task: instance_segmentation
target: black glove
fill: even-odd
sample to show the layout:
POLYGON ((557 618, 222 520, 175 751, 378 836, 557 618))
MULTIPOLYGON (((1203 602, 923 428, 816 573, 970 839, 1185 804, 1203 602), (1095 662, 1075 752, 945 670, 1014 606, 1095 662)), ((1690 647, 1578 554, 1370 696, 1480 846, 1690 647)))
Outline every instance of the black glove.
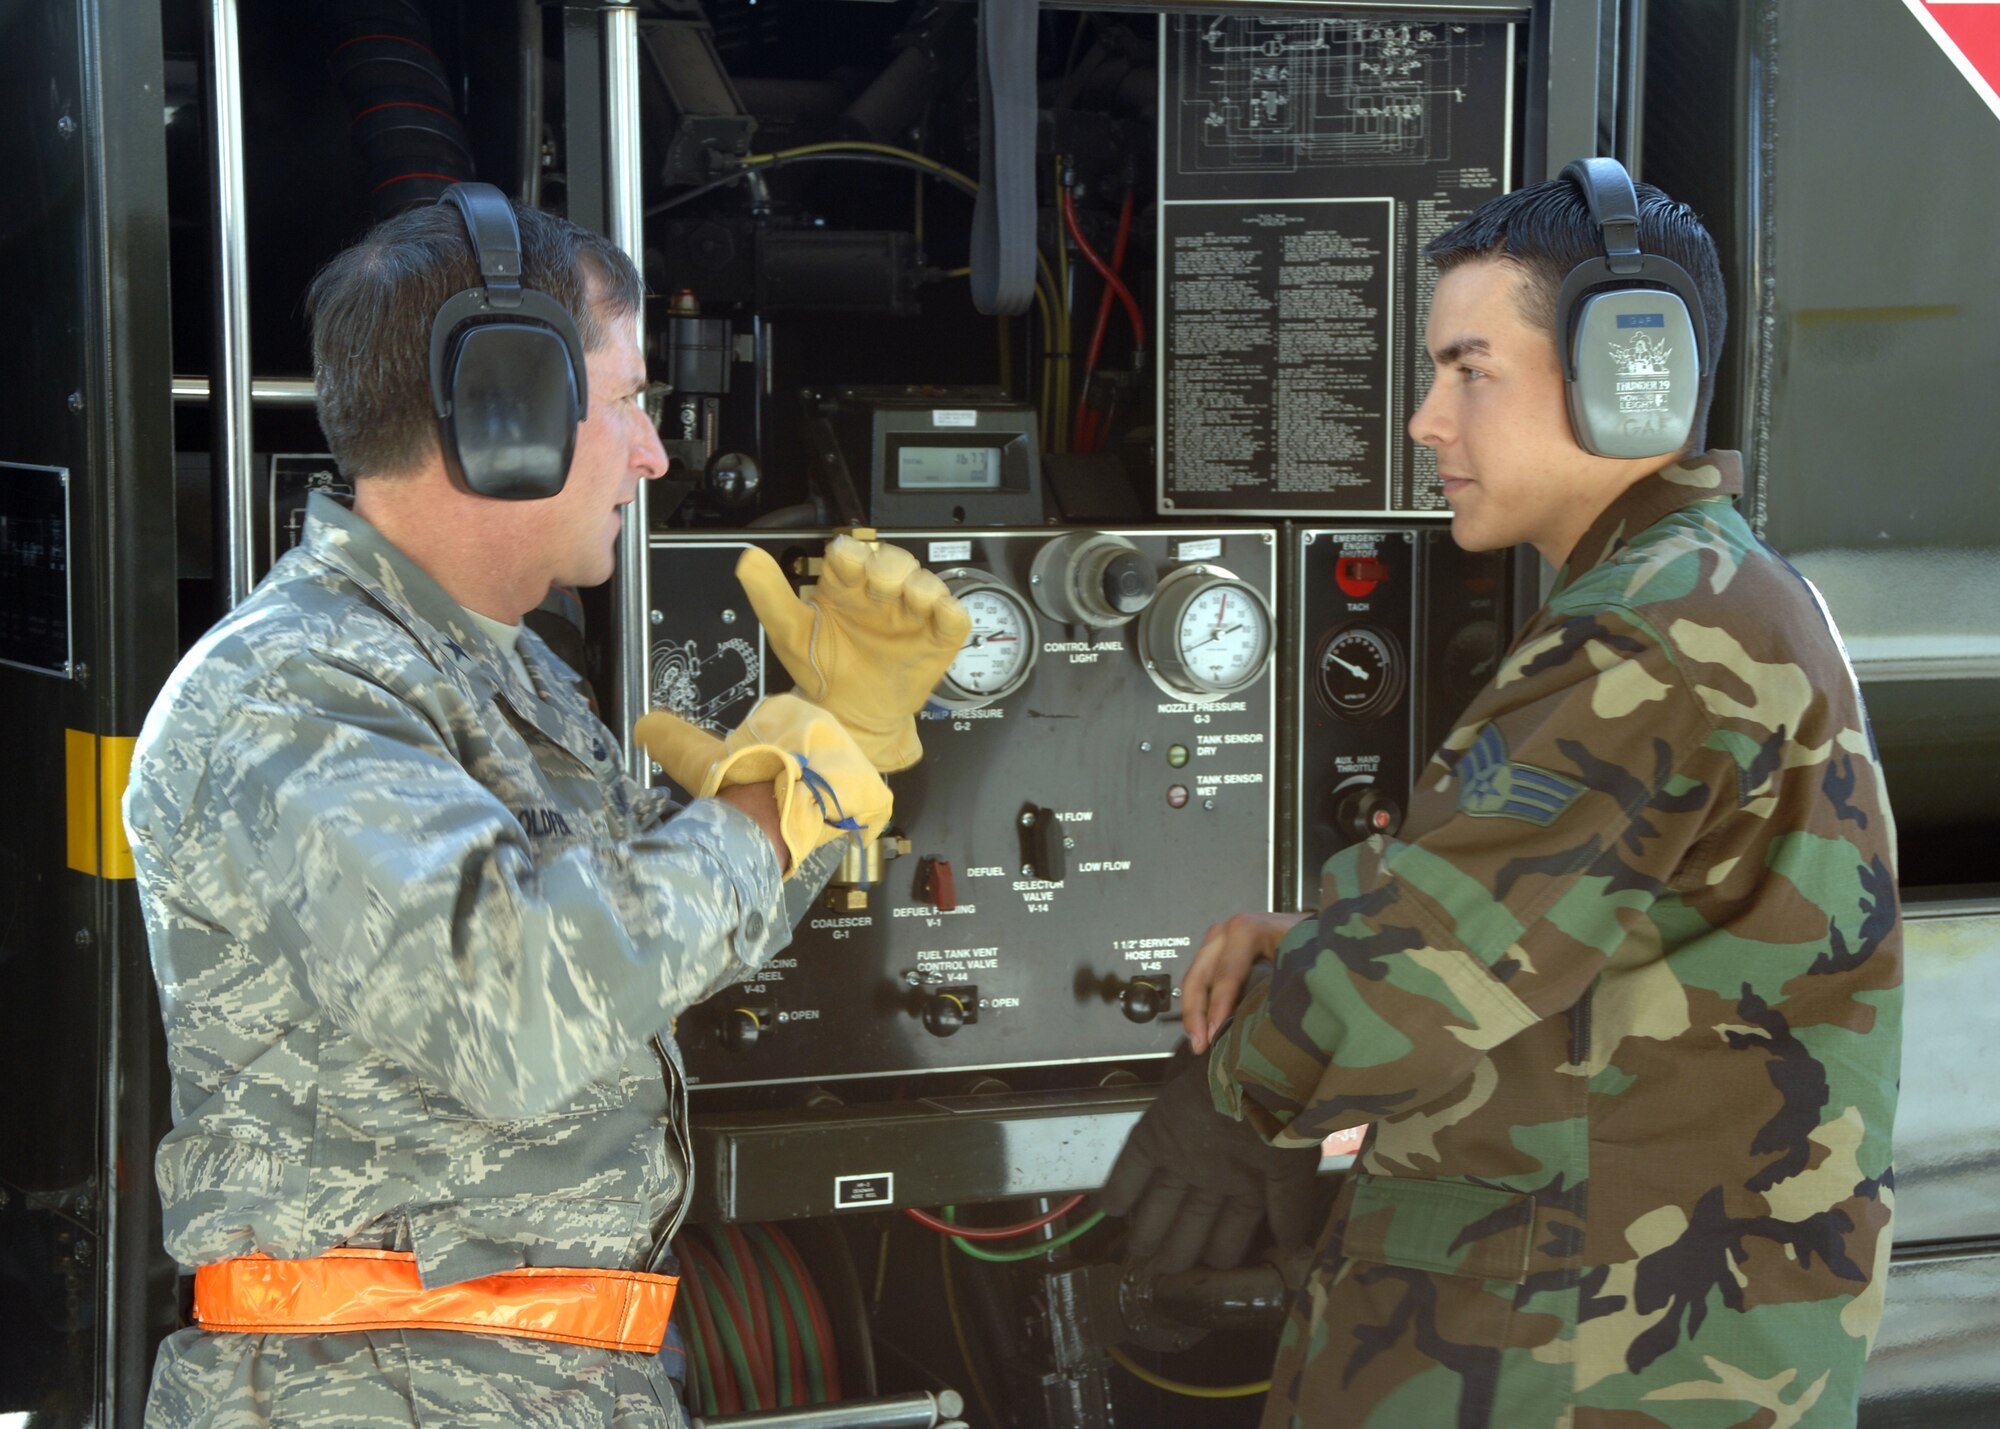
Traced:
POLYGON ((1279 1252, 1291 1251, 1311 1238, 1319 1148, 1275 1148, 1266 1143, 1252 1126, 1216 1111, 1209 1093, 1206 1060, 1197 1060, 1170 1078, 1131 1132, 1097 1200, 1107 1215, 1131 1215, 1128 1261, 1152 1260, 1155 1274, 1171 1274, 1191 1267, 1198 1258, 1213 1269, 1239 1266, 1259 1222, 1268 1218, 1279 1252))

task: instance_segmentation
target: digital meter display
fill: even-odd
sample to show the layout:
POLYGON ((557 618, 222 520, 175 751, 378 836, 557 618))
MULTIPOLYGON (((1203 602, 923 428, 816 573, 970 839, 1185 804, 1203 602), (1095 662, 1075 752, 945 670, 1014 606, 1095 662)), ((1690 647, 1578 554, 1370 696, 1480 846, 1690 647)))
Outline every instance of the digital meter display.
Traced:
POLYGON ((905 491, 948 492, 998 491, 1001 486, 1001 449, 996 446, 951 447, 920 445, 902 445, 896 454, 896 487, 905 491))

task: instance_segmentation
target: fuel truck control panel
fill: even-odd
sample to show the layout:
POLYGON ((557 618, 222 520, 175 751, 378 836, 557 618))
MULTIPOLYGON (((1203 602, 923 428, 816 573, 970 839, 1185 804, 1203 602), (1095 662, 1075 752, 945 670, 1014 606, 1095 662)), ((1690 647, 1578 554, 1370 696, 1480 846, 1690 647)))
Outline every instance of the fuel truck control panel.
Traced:
MULTIPOLYGON (((772 966, 683 1015, 677 1033, 694 1084, 713 1087, 1163 1057, 1179 1040, 1178 983, 1205 927, 1235 912, 1272 907, 1277 774, 1277 530, 1175 527, 1171 530, 1018 529, 881 531, 941 576, 970 613, 973 632, 921 717, 923 762, 890 778, 896 804, 891 830, 864 856, 853 853, 772 966)), ((650 702, 721 730, 732 727, 761 695, 789 688, 732 576, 739 551, 754 541, 804 585, 812 582, 828 533, 776 532, 655 538, 651 546, 650 702)))
POLYGON ((1288 527, 1287 712, 1297 729, 1288 731, 1290 850, 1283 895, 1294 908, 1319 906, 1319 871, 1328 857, 1354 842, 1399 833, 1414 782, 1471 700, 1491 677, 1511 632, 1506 552, 1465 553, 1441 527, 1391 528, 1288 527))

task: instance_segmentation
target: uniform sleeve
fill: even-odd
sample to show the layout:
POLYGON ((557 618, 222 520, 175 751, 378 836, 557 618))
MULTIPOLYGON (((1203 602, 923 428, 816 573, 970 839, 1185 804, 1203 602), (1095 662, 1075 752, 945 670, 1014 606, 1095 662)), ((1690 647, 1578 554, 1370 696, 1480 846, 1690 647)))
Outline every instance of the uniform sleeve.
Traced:
POLYGON ((443 1087, 483 1118, 512 1119, 553 1109, 613 1067, 724 973, 760 967, 788 939, 778 860, 753 819, 719 801, 704 800, 625 843, 582 837, 539 856, 517 816, 460 765, 426 714, 376 683, 346 670, 296 658, 253 691, 223 725, 210 756, 202 802, 228 812, 227 848, 211 874, 243 885, 213 903, 265 910, 269 936, 299 962, 302 976, 331 1019, 377 1050, 443 1087))
MULTIPOLYGON (((786 929, 795 930, 840 866, 846 845, 842 840, 823 845, 799 861, 783 885, 783 921, 786 929)), ((690 1003, 700 1002, 734 984, 748 980, 758 969, 732 958, 690 999, 690 1003)))
POLYGON ((1461 1082, 1489 1050, 1576 1003, 1701 839, 1719 799, 1736 806, 1736 763, 1716 747, 1709 721, 1661 638, 1634 611, 1601 610, 1569 618, 1514 652, 1428 769, 1411 807, 1411 840, 1372 839, 1339 852, 1325 867, 1321 912, 1292 931, 1280 946, 1274 976, 1247 996, 1211 1055, 1211 1083, 1220 1109, 1249 1119, 1269 1138, 1299 1143, 1425 1105, 1461 1082))

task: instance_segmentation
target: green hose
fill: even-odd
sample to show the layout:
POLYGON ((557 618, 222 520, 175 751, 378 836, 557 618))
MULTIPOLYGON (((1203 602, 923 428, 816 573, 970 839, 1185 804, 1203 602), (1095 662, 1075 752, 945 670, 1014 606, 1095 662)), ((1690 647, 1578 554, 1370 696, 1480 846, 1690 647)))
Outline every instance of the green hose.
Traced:
POLYGON ((762 1226, 751 1225, 745 1228, 751 1243, 769 1265, 782 1287, 786 1303, 791 1307, 793 1322, 798 1328, 810 1399, 805 1402, 816 1404, 827 1402, 823 1360, 823 1351, 802 1290, 791 1268, 766 1230, 762 1226))
MULTIPOLYGON (((1104 1212, 1097 1211, 1076 1226, 1049 1240, 1024 1249, 1009 1251, 989 1251, 975 1245, 961 1237, 954 1236, 950 1239, 964 1253, 976 1259, 999 1263, 1010 1263, 1032 1259, 1075 1240, 1093 1228, 1104 1219, 1104 1212)), ((948 1205, 943 1208, 943 1217, 948 1223, 954 1219, 954 1207, 948 1205)))

